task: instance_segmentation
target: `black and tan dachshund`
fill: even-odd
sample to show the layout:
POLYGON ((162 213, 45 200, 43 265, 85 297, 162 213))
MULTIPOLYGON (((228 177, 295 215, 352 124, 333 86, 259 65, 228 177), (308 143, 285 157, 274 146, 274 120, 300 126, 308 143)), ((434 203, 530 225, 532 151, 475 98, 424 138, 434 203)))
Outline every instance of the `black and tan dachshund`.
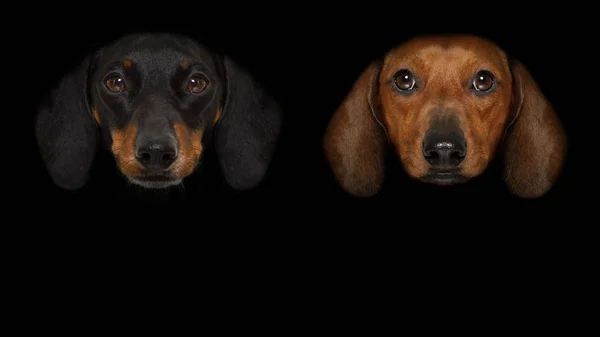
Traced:
POLYGON ((119 170, 130 183, 148 188, 157 189, 177 185, 197 170, 207 146, 213 146, 219 160, 219 167, 227 183, 235 189, 246 190, 257 186, 265 175, 272 158, 282 123, 282 115, 276 102, 263 91, 249 73, 227 56, 220 56, 190 38, 168 34, 149 33, 128 35, 88 56, 77 69, 63 78, 47 103, 40 109, 35 122, 36 137, 41 154, 51 178, 56 185, 69 190, 79 189, 88 181, 97 149, 102 147, 112 152, 119 170))

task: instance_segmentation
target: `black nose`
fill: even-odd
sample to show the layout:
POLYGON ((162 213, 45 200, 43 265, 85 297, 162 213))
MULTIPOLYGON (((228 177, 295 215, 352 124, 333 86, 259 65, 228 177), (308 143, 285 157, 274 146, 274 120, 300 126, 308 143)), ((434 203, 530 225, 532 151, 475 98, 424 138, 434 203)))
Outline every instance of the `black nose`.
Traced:
POLYGON ((446 169, 456 168, 464 159, 466 155, 466 141, 461 131, 457 131, 441 132, 436 130, 432 130, 427 133, 423 142, 423 155, 425 159, 433 168, 446 169))
POLYGON ((163 170, 168 168, 177 158, 177 148, 175 142, 169 139, 164 139, 158 140, 149 140, 141 141, 137 147, 135 152, 136 158, 146 169, 150 169, 163 170))

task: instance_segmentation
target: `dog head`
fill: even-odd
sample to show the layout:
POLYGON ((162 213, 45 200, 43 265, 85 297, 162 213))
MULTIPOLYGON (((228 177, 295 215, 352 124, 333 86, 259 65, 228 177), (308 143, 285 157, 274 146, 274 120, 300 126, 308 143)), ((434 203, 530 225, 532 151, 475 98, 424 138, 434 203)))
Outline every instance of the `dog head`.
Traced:
POLYGON ((524 198, 538 197, 547 192, 558 177, 566 153, 566 134, 550 103, 544 96, 530 74, 521 63, 509 59, 505 52, 489 40, 473 36, 440 36, 415 38, 393 49, 381 60, 373 62, 362 74, 330 122, 324 138, 325 153, 337 179, 345 190, 356 196, 371 196, 378 192, 383 181, 384 169, 383 149, 387 138, 395 150, 405 171, 411 177, 429 184, 448 185, 465 182, 481 174, 495 156, 499 148, 503 148, 505 180, 512 193, 524 198))
POLYGON ((221 57, 188 38, 167 34, 136 34, 124 37, 90 55, 73 71, 63 78, 47 103, 40 110, 36 119, 36 135, 41 153, 51 177, 58 186, 67 189, 79 189, 88 180, 98 144, 103 144, 113 154, 119 170, 131 183, 149 188, 162 188, 179 184, 200 165, 203 153, 207 146, 214 144, 223 174, 229 184, 236 189, 248 189, 256 186, 262 179, 269 165, 278 137, 282 116, 274 101, 260 88, 249 73, 227 57, 221 57))

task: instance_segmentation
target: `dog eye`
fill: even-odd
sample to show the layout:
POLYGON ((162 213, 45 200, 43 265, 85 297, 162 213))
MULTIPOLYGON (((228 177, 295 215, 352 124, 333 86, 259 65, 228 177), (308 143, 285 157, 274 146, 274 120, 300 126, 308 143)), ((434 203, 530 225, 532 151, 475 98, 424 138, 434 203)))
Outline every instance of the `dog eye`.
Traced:
POLYGON ((189 92, 193 94, 199 94, 205 91, 208 85, 208 84, 207 80, 200 76, 195 76, 191 78, 190 79, 187 87, 189 92))
POLYGON ((105 84, 108 90, 113 93, 118 93, 123 91, 125 87, 124 79, 120 76, 118 75, 114 75, 105 80, 105 84))
POLYGON ((416 81, 413 75, 409 70, 405 69, 398 71, 395 75, 394 82, 395 86, 400 90, 404 91, 408 91, 413 89, 416 83, 416 81))
POLYGON ((483 92, 489 91, 493 86, 494 84, 494 77, 490 72, 486 71, 481 71, 476 74, 476 75, 473 80, 473 86, 475 90, 483 92))

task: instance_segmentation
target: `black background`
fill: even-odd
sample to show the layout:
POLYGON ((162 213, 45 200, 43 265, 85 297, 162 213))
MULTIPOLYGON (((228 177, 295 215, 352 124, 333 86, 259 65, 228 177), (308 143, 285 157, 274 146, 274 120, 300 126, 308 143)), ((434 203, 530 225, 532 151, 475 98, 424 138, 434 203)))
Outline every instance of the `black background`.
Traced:
POLYGON ((445 271, 518 268, 517 273, 534 273, 544 267, 562 275, 573 275, 587 249, 585 232, 592 227, 581 215, 584 174, 576 168, 584 102, 580 91, 587 43, 583 8, 544 5, 530 8, 506 2, 451 4, 393 5, 368 1, 353 7, 349 4, 313 5, 294 3, 211 5, 195 2, 144 4, 107 3, 89 4, 90 8, 37 9, 41 18, 26 14, 9 53, 22 81, 17 89, 24 97, 12 112, 25 115, 25 132, 21 134, 26 178, 16 180, 15 209, 19 215, 13 225, 24 229, 29 254, 52 257, 33 261, 45 272, 84 270, 92 260, 98 267, 119 274, 156 263, 173 267, 172 273, 218 266, 221 270, 240 267, 237 277, 246 279, 260 268, 311 282, 301 270, 328 274, 343 268, 368 267, 360 275, 380 275, 415 265, 421 272, 433 267, 443 279, 445 271), (163 207, 132 205, 121 198, 121 187, 110 159, 100 159, 90 184, 80 192, 65 192, 53 186, 39 159, 33 135, 33 117, 40 99, 89 52, 127 33, 149 31, 171 32, 192 36, 217 52, 227 54, 246 67, 283 108, 285 122, 280 143, 264 183, 256 190, 240 193, 230 190, 213 168, 185 182, 186 200, 163 207), (570 141, 568 162, 557 185, 545 198, 523 201, 509 194, 498 172, 491 170, 481 178, 463 186, 439 189, 408 180, 395 161, 388 161, 391 172, 380 195, 368 200, 356 200, 340 190, 323 158, 321 143, 326 124, 364 68, 387 50, 413 36, 431 33, 469 33, 491 38, 528 68, 566 126, 570 141), (224 256, 231 257, 226 264, 218 264, 224 256), (424 255, 432 258, 420 264, 424 255))
POLYGON ((232 190, 224 183, 210 154, 202 171, 184 182, 185 189, 177 188, 166 207, 147 206, 157 197, 127 184, 118 175, 111 157, 100 151, 91 181, 79 192, 65 192, 53 186, 40 160, 30 127, 27 137, 28 154, 31 172, 27 181, 37 193, 26 197, 30 202, 56 209, 68 206, 106 212, 120 208, 125 216, 128 209, 144 214, 161 211, 196 212, 236 209, 248 212, 249 217, 287 222, 296 217, 318 218, 351 213, 390 213, 400 227, 408 218, 444 223, 486 218, 475 215, 481 212, 514 213, 522 211, 539 216, 560 212, 575 194, 573 163, 577 148, 571 144, 577 135, 572 100, 574 86, 564 85, 569 72, 564 66, 572 56, 569 51, 576 42, 566 16, 562 18, 548 8, 545 16, 512 11, 504 12, 482 7, 480 11, 464 11, 454 8, 433 13, 427 18, 418 16, 425 9, 392 7, 388 10, 365 9, 363 14, 349 9, 347 14, 291 7, 251 14, 231 13, 214 9, 219 15, 208 15, 212 10, 193 15, 193 9, 165 10, 165 18, 160 20, 155 16, 134 16, 132 11, 114 13, 90 12, 85 19, 73 14, 31 30, 26 57, 33 57, 30 68, 35 79, 30 85, 27 113, 32 119, 38 103, 66 72, 78 64, 86 54, 128 33, 154 31, 170 32, 189 35, 219 53, 229 55, 251 72, 255 79, 281 104, 285 120, 278 148, 264 182, 255 190, 241 193, 232 190), (492 165, 482 177, 465 185, 448 188, 435 188, 408 179, 394 156, 389 156, 386 183, 381 193, 370 200, 355 199, 343 193, 335 181, 323 157, 322 138, 327 123, 361 72, 372 60, 383 55, 390 48, 417 34, 464 33, 481 35, 494 41, 525 64, 555 108, 566 128, 571 142, 568 162, 559 181, 549 194, 537 200, 525 201, 510 195, 502 181, 498 163, 492 165), (276 210, 285 211, 291 218, 276 214, 276 210), (520 22, 516 26, 505 22, 520 22))

